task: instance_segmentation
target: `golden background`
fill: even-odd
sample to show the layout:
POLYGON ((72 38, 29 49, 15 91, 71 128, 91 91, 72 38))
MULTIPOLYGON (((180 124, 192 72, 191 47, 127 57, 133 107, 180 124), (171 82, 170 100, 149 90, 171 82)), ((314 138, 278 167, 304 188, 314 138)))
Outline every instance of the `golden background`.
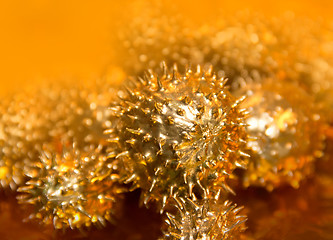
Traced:
MULTIPOLYGON (((86 81, 93 80, 101 76, 112 63, 118 63, 114 53, 118 48, 112 44, 118 27, 126 26, 126 19, 129 9, 135 6, 137 12, 143 7, 139 1, 123 0, 119 1, 111 0, 80 1, 50 0, 12 0, 6 1, 0 0, 0 89, 0 96, 19 91, 30 85, 44 82, 69 81, 86 81)), ((333 1, 327 0, 316 1, 312 0, 254 1, 190 0, 180 1, 172 0, 167 3, 184 10, 183 15, 199 23, 203 23, 207 20, 219 16, 221 10, 232 12, 242 10, 256 11, 268 15, 278 15, 288 11, 294 12, 299 16, 323 19, 328 21, 332 20, 333 1)), ((315 181, 298 191, 289 189, 259 198, 255 195, 247 205, 266 208, 260 216, 262 221, 256 222, 257 226, 249 226, 253 229, 260 228, 265 229, 266 225, 275 227, 273 234, 281 234, 278 220, 290 219, 291 224, 287 223, 292 228, 303 227, 294 225, 292 208, 303 207, 297 213, 303 211, 310 216, 305 215, 306 219, 320 218, 320 214, 314 215, 310 209, 307 202, 317 202, 317 198, 304 200, 303 196, 314 196, 321 191, 315 181), (288 209, 286 216, 277 215, 270 219, 271 209, 284 209, 288 209), (266 206, 269 200, 271 206, 266 206)), ((23 225, 20 221, 21 213, 10 196, 8 203, 0 201, 0 239, 49 239, 50 233, 48 228, 40 232, 40 228, 32 224, 23 225)), ((116 239, 129 231, 134 231, 134 237, 125 239, 143 239, 135 235, 138 228, 137 222, 140 222, 141 233, 146 232, 152 235, 159 233, 160 216, 144 209, 133 209, 133 199, 126 211, 127 219, 123 219, 117 227, 119 233, 115 233, 112 227, 101 232, 96 232, 91 239, 116 239), (133 211, 138 211, 134 216, 133 211)), ((324 191, 328 192, 332 200, 333 191, 330 179, 324 191)), ((73 234, 64 239, 72 239, 78 235, 73 234)), ((290 239, 303 239, 304 235, 298 238, 291 235, 290 239)), ((332 162, 329 168, 333 170, 332 162)), ((0 193, 0 199, 4 198, 0 193)))
MULTIPOLYGON (((101 75, 107 66, 114 61, 113 52, 116 47, 111 44, 116 27, 127 23, 120 20, 128 14, 128 8, 139 1, 124 0, 120 1, 110 0, 82 1, 75 0, 71 1, 59 0, 32 0, 26 1, 20 0, 2 1, 0 3, 0 52, 1 56, 0 65, 1 86, 0 95, 18 90, 31 83, 38 83, 42 81, 73 80, 79 81, 93 79, 101 75)), ((291 10, 298 15, 329 19, 333 8, 333 1, 327 0, 316 1, 312 0, 280 1, 261 1, 257 0, 247 1, 236 0, 232 1, 212 0, 201 1, 197 0, 174 1, 168 1, 168 5, 175 5, 180 9, 184 9, 184 15, 198 22, 203 22, 208 18, 216 18, 221 10, 226 10, 230 12, 247 9, 260 12, 267 15, 278 14, 291 10)), ((137 4, 137 10, 140 11, 141 4, 137 4)))

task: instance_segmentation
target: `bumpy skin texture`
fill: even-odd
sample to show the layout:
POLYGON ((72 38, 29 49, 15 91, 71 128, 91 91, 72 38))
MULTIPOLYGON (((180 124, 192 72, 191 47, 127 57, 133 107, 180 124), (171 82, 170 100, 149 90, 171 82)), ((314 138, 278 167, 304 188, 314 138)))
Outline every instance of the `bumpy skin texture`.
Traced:
POLYGON ((231 96, 225 87, 226 80, 216 78, 211 69, 202 70, 200 65, 194 73, 189 68, 184 74, 180 74, 175 67, 169 70, 163 65, 160 73, 148 72, 144 79, 133 79, 125 92, 120 93, 121 99, 120 104, 111 108, 119 121, 117 128, 110 129, 110 158, 119 159, 123 166, 123 178, 128 182, 133 182, 133 188, 143 188, 142 199, 145 204, 150 200, 156 200, 162 212, 169 197, 176 195, 183 197, 192 197, 194 193, 207 198, 212 192, 216 193, 222 190, 233 191, 226 185, 226 180, 236 167, 244 166, 243 157, 247 155, 241 151, 245 147, 246 135, 244 125, 245 114, 238 106, 242 100, 237 100, 231 96))
POLYGON ((314 158, 322 156, 324 137, 323 130, 325 125, 314 104, 313 98, 295 84, 268 80, 262 84, 250 84, 237 94, 248 95, 242 106, 247 108, 249 112, 249 116, 247 120, 247 131, 249 135, 249 140, 247 144, 251 156, 248 168, 244 177, 244 183, 246 186, 253 185, 265 186, 267 189, 272 190, 280 185, 287 184, 297 188, 301 180, 313 172, 314 168, 313 164, 314 158))
POLYGON ((2 101, 1 107, 0 126, 0 183, 3 188, 9 187, 14 190, 18 185, 22 185, 25 180, 24 174, 29 171, 28 166, 33 162, 38 159, 43 147, 43 143, 64 142, 77 142, 77 147, 81 150, 89 149, 93 146, 105 145, 106 140, 103 134, 104 127, 109 127, 113 124, 104 120, 108 117, 108 111, 106 105, 100 104, 101 98, 98 94, 90 93, 86 90, 76 87, 69 89, 58 86, 54 86, 15 95, 2 101))
POLYGON ((242 207, 237 207, 237 205, 227 201, 223 203, 219 203, 214 200, 209 200, 193 201, 189 199, 175 198, 176 204, 178 210, 175 216, 171 214, 167 213, 168 218, 166 221, 168 228, 161 240, 223 240, 239 239, 240 235, 246 228, 245 226, 246 216, 238 215, 242 207))
POLYGON ((70 147, 64 146, 57 150, 54 146, 46 146, 45 150, 42 154, 39 162, 35 162, 34 167, 34 171, 30 171, 28 174, 31 179, 23 186, 17 190, 24 193, 18 197, 21 204, 33 204, 36 212, 30 215, 29 219, 38 219, 45 224, 53 224, 55 229, 76 228, 88 227, 93 224, 104 225, 111 220, 117 209, 116 199, 120 199, 120 194, 124 190, 118 183, 119 178, 116 165, 106 165, 107 160, 101 149, 91 149, 87 154, 74 146, 70 147))

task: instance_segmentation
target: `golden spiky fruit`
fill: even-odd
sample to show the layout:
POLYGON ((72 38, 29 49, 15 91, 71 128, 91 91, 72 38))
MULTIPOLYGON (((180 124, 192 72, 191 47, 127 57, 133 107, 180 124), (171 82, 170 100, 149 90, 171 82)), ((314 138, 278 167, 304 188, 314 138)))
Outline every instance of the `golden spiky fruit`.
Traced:
POLYGON ((145 204, 151 200, 156 200, 162 212, 169 197, 176 195, 183 197, 192 197, 194 192, 203 197, 207 197, 213 192, 218 192, 223 189, 232 191, 227 185, 226 180, 236 167, 244 167, 243 156, 247 155, 241 151, 245 146, 247 135, 244 128, 245 112, 238 106, 244 98, 235 99, 225 87, 226 79, 216 77, 211 68, 204 70, 199 66, 194 72, 188 68, 183 75, 175 67, 169 70, 164 64, 158 74, 149 70, 144 79, 138 78, 132 79, 128 84, 126 91, 119 93, 121 98, 118 105, 111 107, 115 117, 119 119, 118 125, 106 132, 110 135, 110 157, 119 160, 123 164, 122 173, 126 183, 133 182, 133 188, 142 188, 142 199, 145 204))
POLYGON ((257 81, 267 77, 272 77, 280 79, 286 79, 293 81, 298 82, 305 87, 314 87, 311 85, 318 83, 319 75, 323 76, 326 72, 325 66, 329 61, 328 54, 332 39, 331 33, 323 21, 297 16, 291 13, 287 13, 275 16, 265 16, 257 12, 243 11, 230 14, 226 14, 208 23, 201 28, 197 28, 206 47, 200 47, 204 50, 205 61, 210 62, 231 80, 257 81))
POLYGON ((239 88, 239 83, 243 85, 249 82, 260 82, 267 77, 283 80, 293 81, 298 84, 310 94, 315 96, 315 100, 327 117, 327 121, 333 121, 333 107, 333 73, 332 44, 333 36, 330 27, 323 21, 300 17, 290 13, 268 17, 261 14, 247 11, 241 11, 230 14, 224 12, 200 25, 186 20, 180 16, 182 10, 170 11, 169 7, 162 3, 158 4, 149 3, 139 7, 136 13, 132 13, 127 21, 129 25, 121 29, 119 45, 124 47, 118 53, 118 58, 122 60, 122 66, 130 73, 136 75, 141 74, 147 67, 155 69, 163 59, 168 63, 190 64, 201 64, 210 63, 216 69, 220 70, 216 73, 220 77, 228 77, 231 90, 239 88))
POLYGON ((306 70, 306 66, 310 66, 311 58, 319 54, 316 47, 320 42, 320 23, 309 19, 297 17, 292 14, 285 14, 277 17, 273 16, 268 17, 260 14, 246 11, 241 11, 234 14, 227 14, 222 18, 214 19, 214 24, 206 25, 204 37, 210 39, 208 43, 208 49, 205 60, 211 63, 218 68, 232 80, 239 80, 241 79, 246 81, 259 80, 266 77, 278 77, 281 79, 295 79, 300 80, 306 70))
POLYGON ((171 214, 167 213, 167 218, 166 223, 168 224, 168 228, 164 233, 163 240, 179 240, 186 239, 190 240, 194 239, 201 240, 224 240, 239 239, 240 235, 246 228, 245 224, 246 216, 238 214, 243 207, 237 207, 237 205, 227 201, 220 203, 214 200, 208 200, 194 201, 189 199, 175 198, 176 206, 178 210, 175 216, 171 214))
POLYGON ((301 18, 289 13, 277 17, 273 16, 268 17, 260 14, 246 11, 240 11, 230 14, 223 12, 218 16, 210 19, 201 24, 186 20, 181 17, 181 10, 171 11, 169 6, 163 4, 153 4, 149 3, 141 7, 141 11, 130 15, 127 26, 121 29, 119 45, 123 45, 123 50, 119 52, 120 57, 124 58, 122 62, 125 68, 132 73, 141 73, 147 66, 154 69, 163 60, 184 64, 190 63, 197 64, 211 63, 215 69, 219 69, 219 74, 226 76, 231 80, 257 81, 267 77, 277 77, 281 79, 293 79, 311 87, 318 82, 313 74, 326 75, 325 65, 332 65, 325 53, 330 51, 330 44, 331 38, 330 33, 322 22, 306 18, 301 18))
POLYGON ((56 102, 50 100, 59 98, 59 94, 57 91, 51 92, 41 90, 36 92, 38 94, 26 93, 17 94, 12 97, 3 100, 1 105, 0 136, 1 153, 0 160, 0 171, 1 187, 9 187, 13 189, 24 182, 24 168, 31 159, 38 159, 39 151, 41 151, 43 143, 52 139, 50 131, 59 117, 58 113, 51 114, 56 108, 56 102))
POLYGON ((313 162, 315 158, 321 156, 324 143, 324 136, 323 132, 325 124, 318 113, 312 97, 309 95, 297 85, 292 83, 275 81, 267 79, 267 81, 260 84, 250 84, 239 92, 240 95, 247 94, 246 100, 242 103, 242 107, 248 108, 249 116, 246 122, 248 125, 246 129, 250 139, 247 144, 251 156, 247 170, 244 176, 244 183, 246 186, 253 185, 263 186, 270 190, 281 185, 287 184, 297 188, 301 180, 313 172, 313 162))
MULTIPOLYGON (((110 126, 111 122, 105 122, 105 120, 108 116, 108 111, 105 105, 105 99, 103 98, 98 99, 99 94, 96 97, 94 92, 90 92, 89 89, 80 88, 64 89, 60 90, 61 98, 57 103, 57 110, 60 116, 52 130, 52 136, 54 136, 62 141, 69 142, 76 142, 78 148, 79 148, 83 151, 92 147, 97 147, 100 145, 105 146, 106 139, 103 133, 105 126, 110 126)), ((109 93, 105 91, 106 96, 101 95, 107 99, 108 99, 109 93)))
POLYGON ((202 54, 202 60, 210 63, 217 69, 221 69, 218 74, 229 77, 232 91, 238 88, 240 83, 244 85, 250 82, 260 82, 268 77, 280 80, 292 81, 315 97, 315 102, 319 105, 329 121, 332 121, 333 91, 333 36, 331 27, 325 21, 298 16, 292 13, 287 13, 276 16, 265 16, 259 13, 246 11, 242 11, 231 14, 223 14, 223 17, 216 18, 201 27, 192 28, 195 38, 195 46, 202 54))
POLYGON ((312 65, 311 69, 307 69, 308 73, 309 83, 306 90, 310 93, 315 97, 315 101, 317 105, 320 109, 326 120, 332 125, 333 119, 333 57, 333 39, 329 42, 324 42, 319 46, 321 50, 326 55, 312 59, 312 65))
POLYGON ((35 90, 28 92, 20 93, 3 100, 0 109, 1 114, 0 121, 0 182, 2 187, 14 189, 19 185, 23 184, 25 179, 24 174, 29 171, 27 167, 32 162, 38 159, 44 143, 51 143, 55 141, 66 142, 71 142, 76 141, 78 146, 81 150, 88 149, 93 146, 96 147, 101 144, 105 145, 105 138, 103 134, 104 126, 104 122, 109 128, 112 124, 109 122, 105 122, 107 115, 107 107, 102 105, 102 110, 98 100, 92 98, 90 93, 86 90, 78 87, 68 88, 63 88, 59 86, 54 86, 35 90))
POLYGON ((41 156, 39 161, 34 163, 34 170, 27 173, 31 179, 27 182, 25 186, 20 187, 17 191, 24 193, 18 197, 21 204, 33 204, 36 212, 30 215, 28 219, 37 219, 46 224, 53 224, 55 229, 76 228, 88 227, 94 224, 101 225, 105 225, 106 221, 110 221, 117 209, 117 205, 116 201, 120 198, 120 194, 124 190, 118 182, 119 178, 116 165, 105 164, 107 160, 105 155, 101 149, 95 149, 85 152, 75 146, 69 147, 60 145, 60 149, 57 150, 58 146, 46 146, 41 156))

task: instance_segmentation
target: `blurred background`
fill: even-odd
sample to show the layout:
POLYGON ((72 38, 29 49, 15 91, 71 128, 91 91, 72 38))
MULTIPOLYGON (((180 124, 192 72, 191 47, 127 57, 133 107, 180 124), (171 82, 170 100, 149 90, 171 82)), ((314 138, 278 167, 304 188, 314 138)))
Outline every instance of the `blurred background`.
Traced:
MULTIPOLYGON (((92 79, 100 76, 111 63, 115 61, 113 52, 118 47, 112 45, 112 40, 116 31, 122 24, 126 25, 126 17, 129 13, 130 9, 140 11, 144 6, 138 0, 134 1, 126 0, 119 1, 111 0, 81 1, 75 0, 70 1, 60 0, 35 0, 25 1, 15 0, 7 1, 1 0, 0 5, 0 87, 0 95, 13 92, 33 83, 44 81, 72 80, 79 81, 92 79)), ((221 10, 230 12, 247 9, 260 12, 266 15, 280 14, 288 11, 292 11, 301 16, 309 16, 313 18, 325 18, 330 20, 333 7, 333 2, 328 0, 261 1, 260 0, 244 1, 239 0, 227 1, 208 0, 204 1, 194 0, 176 1, 167 1, 167 5, 184 10, 183 15, 200 24, 207 19, 213 19, 221 10)))
MULTIPOLYGON (((111 69, 115 65, 122 65, 116 57, 118 47, 115 40, 117 31, 127 25, 131 15, 143 11, 148 1, 138 0, 97 0, 93 1, 37 0, 22 1, 18 0, 5 1, 0 0, 0 96, 11 94, 30 86, 48 82, 64 81, 69 82, 87 82, 96 80, 111 69)), ((248 239, 319 239, 320 233, 311 227, 314 222, 328 222, 320 231, 327 232, 325 239, 333 239, 333 207, 331 202, 333 198, 332 179, 326 176, 332 176, 333 168, 332 159, 333 143, 325 150, 330 153, 330 163, 319 167, 323 173, 319 179, 311 180, 298 190, 287 188, 270 194, 251 189, 239 193, 237 201, 251 209, 247 214, 253 221, 249 223, 248 239), (292 229, 306 229, 300 234, 292 229), (326 199, 323 204, 320 199, 326 199), (284 234, 284 238, 279 237, 284 234), (282 227, 281 222, 285 223, 282 227)), ((0 195, 0 239, 120 239, 155 239, 160 233, 161 217, 152 211, 137 207, 138 193, 134 192, 125 202, 126 212, 117 227, 110 226, 102 231, 96 231, 82 235, 76 231, 64 236, 56 236, 51 229, 42 229, 35 225, 21 223, 23 215, 15 200, 15 196, 0 195)), ((165 1, 167 7, 180 9, 183 16, 199 24, 210 21, 223 12, 231 13, 241 10, 247 10, 257 12, 267 16, 280 15, 286 12, 293 12, 298 16, 304 16, 329 22, 332 20, 333 1, 325 0, 264 1, 260 0, 243 1, 239 0, 226 1, 220 0, 178 0, 165 1)))

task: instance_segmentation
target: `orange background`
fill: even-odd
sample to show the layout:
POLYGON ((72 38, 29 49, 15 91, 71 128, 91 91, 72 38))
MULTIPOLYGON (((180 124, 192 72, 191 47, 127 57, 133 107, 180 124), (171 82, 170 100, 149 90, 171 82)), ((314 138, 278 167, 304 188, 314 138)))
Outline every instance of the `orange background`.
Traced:
MULTIPOLYGON (((126 16, 128 6, 134 2, 129 0, 97 0, 93 1, 65 0, 12 0, 8 1, 0 0, 0 95, 20 89, 28 84, 44 81, 56 81, 60 79, 70 79, 74 80, 91 79, 98 77, 109 64, 113 62, 113 50, 117 48, 110 43, 114 35, 117 20, 126 25, 121 19, 126 16)), ((241 9, 249 9, 270 14, 282 13, 287 10, 294 10, 297 14, 315 17, 328 17, 333 8, 333 1, 328 0, 316 1, 305 0, 289 1, 245 1, 235 0, 226 2, 221 0, 215 1, 210 0, 200 1, 196 0, 176 1, 168 1, 168 4, 175 4, 182 9, 186 9, 184 15, 200 22, 206 18, 214 16, 220 9, 227 9, 232 12, 241 9)))

